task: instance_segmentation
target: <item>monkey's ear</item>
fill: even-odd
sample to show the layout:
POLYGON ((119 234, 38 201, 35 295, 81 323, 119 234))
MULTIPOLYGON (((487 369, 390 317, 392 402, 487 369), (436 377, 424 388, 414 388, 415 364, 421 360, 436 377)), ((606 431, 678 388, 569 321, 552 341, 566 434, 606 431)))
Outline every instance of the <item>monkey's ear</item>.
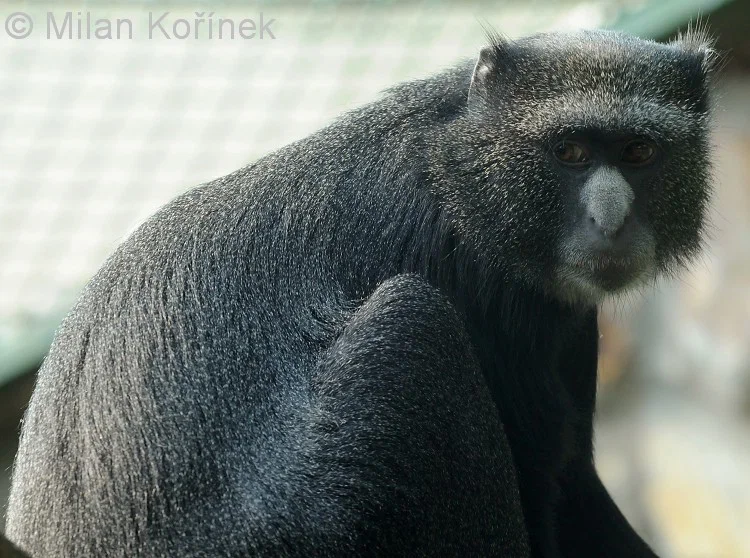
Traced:
POLYGON ((684 33, 680 32, 671 44, 692 55, 698 58, 702 72, 707 81, 711 81, 720 70, 724 60, 723 56, 715 48, 715 40, 710 34, 707 25, 698 20, 695 24, 691 24, 684 33))
POLYGON ((502 62, 508 45, 506 40, 497 35, 491 37, 492 43, 481 50, 472 75, 468 96, 468 102, 470 106, 481 100, 486 100, 489 93, 496 84, 502 62))

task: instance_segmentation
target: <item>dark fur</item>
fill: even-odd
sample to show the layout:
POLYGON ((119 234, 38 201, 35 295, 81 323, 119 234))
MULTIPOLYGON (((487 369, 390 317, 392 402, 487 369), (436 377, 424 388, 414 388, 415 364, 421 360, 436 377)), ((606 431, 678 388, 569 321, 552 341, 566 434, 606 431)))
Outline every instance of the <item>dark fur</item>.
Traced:
POLYGON ((0 535, 0 558, 28 558, 28 555, 24 553, 19 550, 11 543, 4 536, 0 535))
POLYGON ((27 414, 15 470, 8 519, 9 536, 35 556, 188 556, 414 554, 541 556, 650 556, 650 551, 627 524, 598 480, 591 461, 597 354, 596 304, 585 297, 561 295, 554 279, 566 209, 543 147, 550 137, 579 126, 649 132, 668 145, 670 155, 647 207, 661 271, 670 270, 697 251, 708 193, 707 76, 711 67, 709 44, 693 35, 668 46, 611 33, 584 32, 498 42, 483 53, 493 71, 475 82, 467 105, 474 61, 431 78, 395 87, 381 100, 353 112, 327 128, 173 201, 135 232, 102 267, 57 333, 27 414))

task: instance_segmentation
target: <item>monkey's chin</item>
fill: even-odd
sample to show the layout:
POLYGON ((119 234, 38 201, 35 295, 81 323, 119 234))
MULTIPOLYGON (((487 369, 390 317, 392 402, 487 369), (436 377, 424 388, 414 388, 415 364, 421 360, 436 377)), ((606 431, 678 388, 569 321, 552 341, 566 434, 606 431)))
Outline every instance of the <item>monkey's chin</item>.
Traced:
POLYGON ((635 265, 610 264, 606 265, 582 264, 575 263, 562 266, 557 274, 556 280, 555 296, 563 302, 575 306, 594 306, 602 303, 607 297, 619 295, 644 283, 650 275, 647 267, 635 265))

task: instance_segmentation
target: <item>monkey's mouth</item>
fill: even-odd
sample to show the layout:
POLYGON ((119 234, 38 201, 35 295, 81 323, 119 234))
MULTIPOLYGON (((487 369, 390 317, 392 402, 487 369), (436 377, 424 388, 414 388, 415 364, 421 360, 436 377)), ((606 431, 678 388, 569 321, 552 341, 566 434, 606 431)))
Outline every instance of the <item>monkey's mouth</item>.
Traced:
POLYGON ((575 237, 563 245, 560 254, 560 263, 556 277, 561 283, 562 290, 558 290, 565 299, 593 301, 599 302, 608 295, 615 295, 635 286, 642 285, 657 274, 657 263, 654 237, 645 228, 635 232, 629 242, 623 242, 605 248, 590 246, 575 237))

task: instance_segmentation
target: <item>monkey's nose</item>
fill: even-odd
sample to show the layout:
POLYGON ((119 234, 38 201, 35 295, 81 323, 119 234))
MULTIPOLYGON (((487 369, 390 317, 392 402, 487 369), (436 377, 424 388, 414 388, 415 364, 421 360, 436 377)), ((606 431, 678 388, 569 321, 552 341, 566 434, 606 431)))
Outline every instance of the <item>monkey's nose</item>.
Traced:
POLYGON ((585 226, 588 234, 596 243, 603 242, 612 242, 622 236, 625 231, 629 228, 635 195, 628 182, 616 168, 604 166, 600 168, 588 179, 581 192, 581 200, 584 211, 585 226))
POLYGON ((595 253, 612 256, 627 252, 631 234, 633 218, 630 213, 620 219, 614 220, 597 219, 596 216, 589 215, 586 223, 587 235, 590 249, 595 253))
POLYGON ((588 226, 591 234, 603 237, 607 239, 614 240, 621 235, 631 218, 631 214, 627 213, 615 218, 606 218, 590 214, 588 218, 588 226))

